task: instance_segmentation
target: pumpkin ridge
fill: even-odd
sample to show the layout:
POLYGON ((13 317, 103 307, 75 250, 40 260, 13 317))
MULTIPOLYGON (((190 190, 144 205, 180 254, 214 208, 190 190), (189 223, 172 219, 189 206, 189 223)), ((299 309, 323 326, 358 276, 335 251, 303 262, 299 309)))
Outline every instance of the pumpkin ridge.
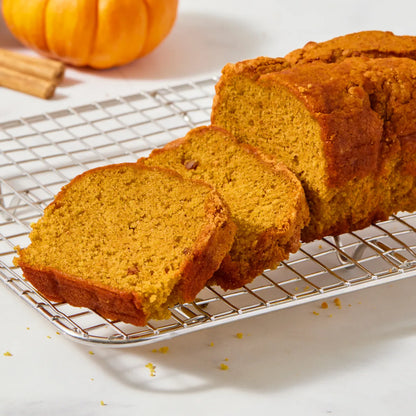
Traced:
POLYGON ((99 17, 99 1, 101 0, 94 0, 95 2, 95 15, 96 17, 94 23, 93 37, 90 45, 89 56, 91 57, 95 49, 96 42, 97 38, 97 34, 99 17))
POLYGON ((44 51, 48 56, 50 55, 50 51, 49 46, 47 41, 46 30, 46 11, 50 0, 45 0, 44 2, 42 14, 43 19, 42 26, 42 36, 43 40, 42 42, 45 47, 44 51))

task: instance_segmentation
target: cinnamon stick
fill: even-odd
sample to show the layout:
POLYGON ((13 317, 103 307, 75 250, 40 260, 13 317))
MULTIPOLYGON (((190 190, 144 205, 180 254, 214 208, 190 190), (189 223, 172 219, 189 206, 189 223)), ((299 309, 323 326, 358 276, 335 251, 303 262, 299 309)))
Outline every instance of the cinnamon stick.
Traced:
POLYGON ((62 80, 66 66, 61 62, 50 59, 33 57, 2 49, 0 49, 0 66, 4 67, 23 73, 58 83, 62 80))
POLYGON ((56 82, 54 81, 44 79, 4 67, 0 66, 0 86, 8 88, 42 98, 47 99, 53 96, 56 86, 56 82))

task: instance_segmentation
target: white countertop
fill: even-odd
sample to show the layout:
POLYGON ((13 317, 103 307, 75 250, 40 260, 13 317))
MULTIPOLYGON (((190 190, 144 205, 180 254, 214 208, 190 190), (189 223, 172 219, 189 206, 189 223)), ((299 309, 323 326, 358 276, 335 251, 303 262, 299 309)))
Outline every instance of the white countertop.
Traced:
MULTIPOLYGON (((416 386, 416 280, 412 278, 350 293, 340 297, 342 308, 337 308, 329 297, 329 309, 314 315, 320 305, 314 302, 186 335, 161 343, 130 348, 114 349, 77 343, 63 335, 0 282, 0 415, 102 415, 106 414, 181 415, 191 412, 200 415, 278 414, 287 415, 408 415, 416 413, 416 405, 413 399, 416 386), (145 365, 151 361, 156 366, 156 377, 151 377, 145 365), (166 354, 152 351, 166 346, 170 349, 166 354), (219 369, 222 362, 228 365, 227 372, 219 369)), ((311 40, 321 41, 350 32, 369 29, 390 30, 398 34, 416 34, 415 24, 416 6, 413 0, 391 2, 382 0, 365 2, 356 0, 329 1, 221 0, 180 0, 179 16, 173 31, 161 46, 149 56, 124 67, 99 72, 68 68, 64 82, 52 100, 45 101, 8 90, 0 89, 0 122, 112 97, 218 75, 225 63, 262 55, 281 56, 311 40)), ((0 47, 24 51, 2 25, 0 29, 0 47)))

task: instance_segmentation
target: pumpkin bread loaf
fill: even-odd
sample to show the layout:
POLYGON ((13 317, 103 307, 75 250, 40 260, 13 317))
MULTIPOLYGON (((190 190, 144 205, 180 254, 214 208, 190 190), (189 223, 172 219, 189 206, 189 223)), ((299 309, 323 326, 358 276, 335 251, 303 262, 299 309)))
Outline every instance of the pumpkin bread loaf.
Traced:
POLYGON ((241 142, 248 143, 281 160, 296 174, 303 184, 311 213, 311 223, 302 230, 302 240, 307 241, 363 228, 398 211, 415 211, 416 204, 416 63, 413 59, 416 41, 413 37, 395 37, 391 33, 384 36, 389 39, 390 48, 380 49, 380 32, 364 34, 365 46, 359 34, 325 44, 313 45, 289 55, 290 59, 261 58, 227 65, 217 85, 212 112, 212 124, 226 128, 241 142), (358 56, 365 48, 367 56, 358 56), (374 49, 371 48, 371 40, 374 35, 374 49), (357 42, 361 46, 354 52, 357 42), (370 49, 373 55, 382 57, 371 58, 370 49), (323 59, 319 60, 319 53, 323 53, 323 59), (382 53, 376 54, 378 46, 382 53))
POLYGON ((230 217, 229 209, 217 192, 206 184, 185 179, 173 171, 142 166, 134 163, 108 166, 87 171, 67 184, 46 209, 42 218, 34 225, 30 235, 31 243, 27 248, 19 249, 15 264, 21 267, 26 278, 44 295, 52 301, 65 301, 75 306, 87 307, 111 319, 120 320, 137 325, 143 325, 150 319, 161 319, 169 316, 169 307, 179 302, 192 301, 218 267, 231 246, 234 238, 235 226, 230 217))
POLYGON ((284 165, 264 156, 251 146, 238 144, 230 134, 222 129, 214 127, 200 127, 192 130, 184 137, 152 152, 149 158, 138 161, 146 165, 167 167, 175 170, 185 177, 202 180, 210 184, 219 192, 230 207, 232 217, 237 226, 235 241, 230 251, 209 283, 218 284, 224 289, 238 288, 249 282, 266 269, 276 267, 280 261, 288 258, 290 252, 296 252, 300 245, 300 232, 309 219, 308 210, 303 190, 299 181, 284 165))

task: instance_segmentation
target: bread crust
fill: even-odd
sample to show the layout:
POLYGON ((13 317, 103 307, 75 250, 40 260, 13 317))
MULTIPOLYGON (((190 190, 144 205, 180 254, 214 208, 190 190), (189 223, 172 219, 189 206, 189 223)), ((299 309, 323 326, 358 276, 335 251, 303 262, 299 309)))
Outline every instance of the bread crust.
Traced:
POLYGON ((292 65, 308 63, 318 60, 322 62, 330 63, 339 62, 350 57, 364 56, 370 58, 401 57, 406 57, 412 59, 416 59, 416 37, 412 36, 398 36, 390 31, 381 31, 371 30, 352 33, 334 38, 330 40, 320 43, 309 41, 303 48, 297 49, 287 54, 284 59, 292 65))
MULTIPOLYGON (((139 326, 144 325, 152 316, 152 311, 145 308, 142 296, 135 292, 124 291, 105 285, 92 282, 51 267, 40 267, 34 264, 28 264, 21 258, 24 249, 18 249, 19 257, 15 258, 15 264, 21 267, 25 278, 42 294, 48 299, 55 302, 66 302, 74 306, 86 307, 109 319, 119 320, 139 326)), ((202 185, 211 189, 206 200, 206 223, 195 240, 194 246, 190 247, 176 273, 178 281, 173 290, 171 298, 166 305, 166 314, 175 301, 189 302, 193 301, 198 292, 204 287, 207 281, 218 268, 222 260, 231 247, 235 232, 235 225, 230 217, 229 208, 215 190, 204 183, 202 185)), ((51 204, 60 204, 65 195, 66 190, 76 181, 80 180, 91 172, 106 169, 116 169, 123 166, 129 166, 135 169, 160 170, 176 177, 181 181, 185 180, 175 172, 167 169, 140 166, 134 163, 123 163, 93 169, 78 176, 62 189, 51 204)), ((200 186, 201 182, 193 181, 200 186)))

